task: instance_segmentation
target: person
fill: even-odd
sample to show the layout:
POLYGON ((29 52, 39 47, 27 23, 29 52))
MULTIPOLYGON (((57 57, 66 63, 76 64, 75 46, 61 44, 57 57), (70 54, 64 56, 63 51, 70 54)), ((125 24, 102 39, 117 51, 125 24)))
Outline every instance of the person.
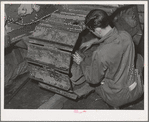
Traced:
POLYGON ((18 9, 18 15, 23 16, 30 14, 33 14, 31 13, 35 10, 37 13, 40 9, 40 6, 35 4, 21 4, 18 9))
POLYGON ((86 65, 86 57, 81 57, 81 53, 75 52, 75 54, 73 54, 73 60, 80 68, 84 77, 86 82, 91 85, 95 86, 95 91, 106 103, 115 108, 117 108, 121 106, 134 101, 140 97, 143 93, 143 85, 137 70, 134 66, 135 66, 134 62, 135 54, 134 44, 130 34, 125 31, 118 31, 114 26, 113 28, 110 24, 110 19, 106 12, 102 10, 98 9, 94 9, 89 12, 85 19, 85 24, 87 29, 97 37, 85 43, 84 43, 80 46, 80 50, 89 50, 92 46, 97 45, 98 45, 95 51, 93 51, 92 56, 91 56, 89 65, 86 65))

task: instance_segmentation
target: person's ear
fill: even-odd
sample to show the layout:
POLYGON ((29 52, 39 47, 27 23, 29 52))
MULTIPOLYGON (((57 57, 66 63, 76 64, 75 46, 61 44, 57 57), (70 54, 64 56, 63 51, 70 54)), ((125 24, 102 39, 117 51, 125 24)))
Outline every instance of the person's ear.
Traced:
POLYGON ((98 27, 98 28, 95 29, 95 32, 99 34, 100 34, 102 33, 102 29, 98 27))
POLYGON ((102 32, 101 28, 96 28, 94 32, 93 33, 94 35, 100 38, 101 38, 101 34, 102 32))

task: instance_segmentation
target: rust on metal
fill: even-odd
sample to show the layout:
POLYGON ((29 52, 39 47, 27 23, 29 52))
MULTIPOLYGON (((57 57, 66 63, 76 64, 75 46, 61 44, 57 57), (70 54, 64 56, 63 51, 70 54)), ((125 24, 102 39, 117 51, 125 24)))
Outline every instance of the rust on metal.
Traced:
POLYGON ((32 60, 35 61, 47 64, 51 64, 58 68, 62 69, 69 70, 70 65, 71 55, 69 52, 62 51, 51 47, 47 48, 46 48, 42 46, 32 44, 28 44, 28 51, 27 58, 32 60))
POLYGON ((56 71, 53 70, 55 69, 47 69, 41 66, 40 66, 29 64, 30 74, 30 78, 38 80, 42 82, 53 86, 56 87, 61 88, 59 89, 69 90, 71 86, 70 83, 69 76, 56 71))
MULTIPOLYGON (((61 43, 62 44, 66 44, 72 46, 74 46, 75 45, 78 38, 79 33, 69 32, 71 31, 62 30, 62 28, 57 29, 57 28, 48 27, 44 27, 46 26, 45 24, 43 25, 38 25, 32 35, 32 37, 35 37, 41 39, 49 40, 55 42, 61 43)), ((70 28, 69 28, 70 30, 72 29, 70 28)), ((48 25, 50 24, 46 24, 48 25)))

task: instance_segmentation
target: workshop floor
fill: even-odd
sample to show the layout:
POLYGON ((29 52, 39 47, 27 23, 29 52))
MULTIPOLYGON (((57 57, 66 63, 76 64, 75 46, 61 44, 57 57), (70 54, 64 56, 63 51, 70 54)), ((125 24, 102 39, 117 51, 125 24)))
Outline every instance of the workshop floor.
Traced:
POLYGON ((44 90, 39 87, 38 86, 37 82, 36 82, 32 80, 33 81, 28 81, 22 89, 12 98, 10 102, 6 105, 5 106, 6 109, 36 109, 45 102, 50 99, 50 96, 51 98, 54 94, 54 93, 44 90))
MULTIPOLYGON (((44 103, 50 99, 50 98, 55 94, 51 92, 40 88, 37 83, 37 82, 33 80, 29 80, 22 89, 13 97, 9 103, 5 104, 5 109, 36 109, 44 103)), ((91 93, 88 97, 77 101, 72 100, 68 99, 64 104, 62 109, 100 109, 111 109, 108 105, 103 102, 99 96, 95 93, 91 93)), ((140 100, 139 100, 132 104, 134 105, 125 106, 121 109, 130 109, 134 110, 138 109, 139 110, 143 110, 144 108, 144 101, 142 97, 140 100)))

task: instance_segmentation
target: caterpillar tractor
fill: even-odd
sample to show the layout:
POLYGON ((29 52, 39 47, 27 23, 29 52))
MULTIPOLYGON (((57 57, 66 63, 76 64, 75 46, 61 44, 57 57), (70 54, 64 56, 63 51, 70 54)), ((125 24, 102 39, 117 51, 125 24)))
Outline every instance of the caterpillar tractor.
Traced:
POLYGON ((23 26, 27 28, 28 34, 27 36, 23 31, 19 31, 16 34, 14 31, 10 32, 11 38, 11 43, 14 43, 18 41, 23 37, 26 36, 27 50, 27 54, 25 58, 28 64, 29 76, 30 79, 35 79, 39 84, 39 86, 43 88, 53 92, 75 100, 83 96, 83 93, 87 94, 95 90, 87 87, 82 84, 76 84, 70 80, 71 74, 72 63, 73 63, 72 55, 79 47, 84 41, 88 41, 95 36, 85 29, 84 21, 86 16, 90 10, 95 9, 101 9, 107 12, 113 21, 113 25, 117 27, 120 30, 125 30, 130 33, 136 46, 139 44, 142 36, 143 35, 143 31, 141 27, 140 22, 137 6, 133 5, 107 5, 109 4, 101 5, 96 5, 82 4, 76 5, 66 4, 68 5, 62 4, 64 5, 54 5, 50 6, 44 5, 39 5, 41 10, 36 11, 29 15, 26 15, 33 20, 28 20, 25 16, 18 20, 10 19, 9 18, 9 22, 15 23, 23 26), (34 29, 30 29, 30 25, 34 25, 34 29))

